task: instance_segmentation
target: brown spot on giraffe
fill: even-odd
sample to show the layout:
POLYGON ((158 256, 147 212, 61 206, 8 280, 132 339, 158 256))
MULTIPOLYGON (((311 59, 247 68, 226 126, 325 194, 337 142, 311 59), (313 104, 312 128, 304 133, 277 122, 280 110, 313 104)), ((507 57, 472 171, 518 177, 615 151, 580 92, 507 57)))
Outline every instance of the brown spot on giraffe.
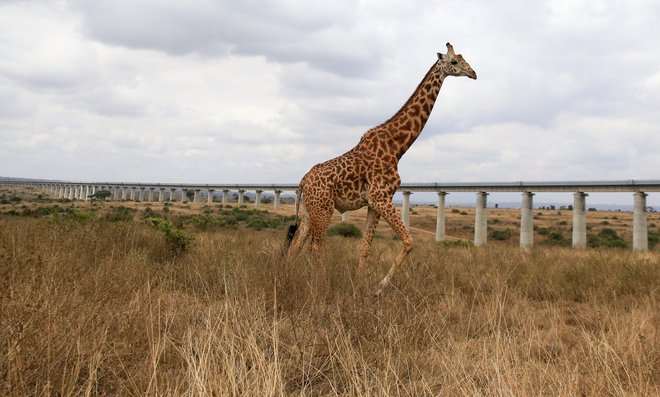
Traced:
POLYGON ((404 225, 391 200, 400 184, 400 177, 397 170, 398 161, 421 133, 432 109, 444 80, 448 76, 466 76, 476 80, 476 73, 460 54, 456 55, 451 45, 447 43, 448 54, 439 54, 437 59, 411 96, 397 113, 382 124, 367 131, 356 146, 342 155, 314 166, 301 180, 297 193, 296 216, 301 202, 305 209, 299 229, 293 238, 288 254, 288 261, 294 260, 306 242, 311 239, 311 251, 317 255, 323 244, 324 236, 334 210, 342 212, 368 207, 366 229, 361 247, 358 274, 363 272, 369 254, 376 226, 381 216, 402 240, 402 249, 395 259, 386 276, 382 279, 376 294, 380 294, 388 286, 393 275, 412 249, 413 241, 411 234, 404 225))

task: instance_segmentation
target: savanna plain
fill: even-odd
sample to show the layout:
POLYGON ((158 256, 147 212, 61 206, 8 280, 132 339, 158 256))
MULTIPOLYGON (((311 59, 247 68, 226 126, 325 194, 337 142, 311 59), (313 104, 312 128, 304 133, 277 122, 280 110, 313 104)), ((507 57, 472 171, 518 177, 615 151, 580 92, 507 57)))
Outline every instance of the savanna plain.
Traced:
MULTIPOLYGON (((468 395, 631 396, 660 396, 660 272, 658 238, 660 216, 649 212, 649 238, 652 248, 648 253, 634 253, 629 247, 632 213, 596 211, 588 213, 590 249, 573 251, 570 246, 570 210, 535 210, 535 247, 527 252, 517 248, 517 210, 489 209, 489 244, 475 249, 470 243, 474 209, 447 207, 447 242, 434 242, 435 208, 415 206, 410 220, 416 246, 382 297, 371 296, 401 246, 385 225, 379 226, 371 256, 370 271, 362 278, 355 277, 360 240, 341 229, 328 237, 319 262, 305 254, 289 265, 281 259, 286 227, 292 222, 293 205, 284 205, 277 211, 266 205, 255 211, 253 204, 100 202, 59 200, 37 190, 0 187, 0 395, 7 396, 454 396, 468 395)), ((361 229, 365 213, 355 212, 350 219, 361 229)))

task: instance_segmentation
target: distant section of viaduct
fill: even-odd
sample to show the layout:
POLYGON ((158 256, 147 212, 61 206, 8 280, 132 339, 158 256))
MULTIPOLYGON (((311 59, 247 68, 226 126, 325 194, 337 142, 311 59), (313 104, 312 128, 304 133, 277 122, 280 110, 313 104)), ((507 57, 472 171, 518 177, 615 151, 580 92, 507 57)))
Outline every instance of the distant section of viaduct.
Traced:
MULTIPOLYGON (((409 226, 410 195, 414 192, 436 192, 438 196, 436 234, 436 241, 445 240, 445 196, 451 192, 476 192, 476 207, 474 245, 481 246, 487 243, 487 192, 521 192, 520 247, 531 248, 533 244, 533 217, 532 213, 534 192, 573 192, 573 217, 572 246, 577 249, 586 249, 586 202, 587 192, 633 192, 633 251, 648 251, 648 234, 646 197, 648 192, 660 192, 660 180, 628 181, 554 182, 464 183, 436 183, 402 184, 398 191, 403 192, 402 218, 406 226, 409 226)), ((267 191, 274 191, 274 208, 279 209, 281 202, 281 192, 286 191, 296 191, 298 184, 230 184, 222 185, 123 183, 101 182, 79 182, 24 180, 0 180, 0 184, 26 186, 42 189, 61 198, 87 200, 90 195, 100 190, 110 190, 112 200, 125 200, 170 202, 178 199, 184 203, 187 199, 187 191, 193 191, 193 202, 204 201, 213 202, 215 192, 222 192, 222 203, 227 203, 230 190, 238 192, 238 203, 243 204, 245 191, 252 191, 256 193, 255 206, 260 207, 262 192, 267 191)), ((343 213, 342 220, 348 220, 348 213, 343 213)))

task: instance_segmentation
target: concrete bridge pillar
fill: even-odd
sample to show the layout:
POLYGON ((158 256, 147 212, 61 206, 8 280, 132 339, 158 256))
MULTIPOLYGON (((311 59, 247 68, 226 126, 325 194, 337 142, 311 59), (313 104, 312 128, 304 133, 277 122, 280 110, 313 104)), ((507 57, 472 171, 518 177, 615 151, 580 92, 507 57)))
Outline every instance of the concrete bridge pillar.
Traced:
POLYGON ((445 199, 448 192, 438 192, 437 216, 436 225, 436 234, 435 241, 445 241, 445 199))
POLYGON ((633 250, 643 252, 648 250, 648 231, 646 201, 647 194, 643 192, 635 192, 634 197, 633 224, 633 250))
POLYGON ((148 200, 150 202, 154 201, 153 200, 154 187, 150 187, 149 189, 148 200))
POLYGON ((574 192, 573 217, 572 246, 576 249, 585 249, 587 244, 586 229, 586 202, 585 198, 589 195, 582 192, 574 192))
POLYGON ((59 185, 58 190, 58 198, 62 199, 63 198, 65 197, 65 189, 64 185, 59 185))
POLYGON ((184 203, 186 202, 187 194, 188 190, 186 189, 182 189, 182 191, 181 202, 184 203))
POLYGON ((90 194, 90 187, 89 185, 85 185, 84 200, 84 201, 88 201, 88 197, 90 194))
POLYGON ((259 207, 261 203, 261 198, 263 191, 264 190, 256 190, 255 193, 255 208, 259 207))
POLYGON ((170 192, 168 199, 169 202, 174 202, 175 200, 175 198, 176 188, 169 188, 170 192))
POLYGON ((341 213, 341 221, 344 222, 348 222, 349 220, 349 211, 346 211, 341 213))
POLYGON ((281 202, 281 195, 282 191, 280 190, 275 190, 274 193, 275 194, 274 201, 274 209, 276 210, 280 208, 281 202))
POLYGON ((213 201, 214 189, 208 189, 207 192, 207 203, 212 203, 213 201))
POLYGON ((199 200, 199 195, 200 189, 193 189, 193 191, 194 193, 192 202, 198 202, 199 200))
POLYGON ((159 203, 163 203, 164 201, 164 196, 165 188, 160 187, 158 191, 158 201, 159 203))
POLYGON ((474 246, 484 246, 487 242, 487 192, 476 192, 476 206, 475 223, 474 246))
POLYGON ((238 204, 241 205, 244 203, 244 196, 245 190, 238 190, 238 204))
POLYGON ((408 227, 409 229, 409 225, 410 211, 409 209, 410 205, 410 195, 413 193, 409 191, 404 191, 403 194, 402 216, 402 220, 407 229, 408 227))
POLYGON ((228 196, 229 190, 225 189, 223 190, 222 191, 222 202, 223 204, 227 204, 228 200, 228 196))
POLYGON ((144 201, 144 195, 145 187, 139 187, 139 201, 142 202, 144 201))
POLYGON ((521 209, 521 215, 520 238, 520 247, 528 249, 533 246, 533 199, 534 193, 530 192, 522 192, 521 209))
POLYGON ((75 187, 71 185, 69 185, 68 192, 68 198, 71 200, 75 199, 74 198, 74 193, 75 187))

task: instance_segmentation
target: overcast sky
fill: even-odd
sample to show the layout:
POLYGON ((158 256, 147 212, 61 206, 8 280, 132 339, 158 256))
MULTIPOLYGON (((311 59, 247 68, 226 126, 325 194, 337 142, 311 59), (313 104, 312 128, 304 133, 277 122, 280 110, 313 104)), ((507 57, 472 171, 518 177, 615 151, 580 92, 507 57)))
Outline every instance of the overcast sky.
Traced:
POLYGON ((425 131, 398 164, 403 182, 660 179, 660 4, 657 0, 597 1, 434 1, 422 0, 392 1, 263 1, 247 0, 225 1, 113 1, 14 1, 0 0, 0 176, 92 181, 130 181, 212 183, 296 183, 311 166, 352 149, 366 130, 388 119, 404 103, 449 40, 473 67, 479 79, 447 77, 425 131))

